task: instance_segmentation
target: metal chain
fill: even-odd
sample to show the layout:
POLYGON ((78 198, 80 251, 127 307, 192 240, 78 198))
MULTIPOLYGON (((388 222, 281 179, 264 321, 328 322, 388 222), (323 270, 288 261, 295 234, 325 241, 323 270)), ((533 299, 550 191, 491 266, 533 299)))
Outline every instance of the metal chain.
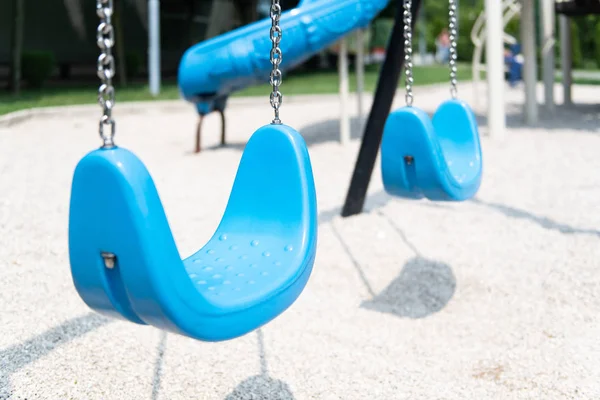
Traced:
POLYGON ((456 0, 449 0, 449 25, 450 53, 449 57, 450 73, 450 81, 451 87, 450 92, 453 99, 456 99, 457 95, 457 38, 458 34, 457 29, 457 7, 456 0))
POLYGON ((279 24, 281 12, 280 0, 272 0, 270 15, 272 22, 272 26, 270 30, 270 36, 272 43, 272 48, 270 54, 270 61, 273 67, 270 76, 270 83, 272 86, 272 92, 270 95, 270 103, 274 110, 275 117, 271 124, 280 124, 282 123, 279 117, 279 109, 282 103, 282 95, 278 88, 282 82, 282 74, 279 68, 282 61, 282 52, 279 46, 282 36, 282 30, 279 24))
POLYGON ((112 49, 115 43, 115 35, 111 19, 114 11, 113 4, 113 0, 97 0, 96 10, 100 21, 97 30, 97 44, 101 51, 97 61, 97 74, 102 83, 99 88, 98 93, 98 102, 103 109, 103 113, 99 123, 99 134, 103 141, 103 148, 110 148, 114 146, 115 122, 112 116, 112 109, 115 104, 115 90, 112 84, 112 80, 115 75, 115 60, 112 54, 112 49), (108 132, 104 132, 107 125, 110 128, 108 132))
POLYGON ((413 51, 412 46, 412 0, 404 0, 404 11, 403 15, 404 19, 404 50, 405 58, 404 56, 406 94, 405 98, 407 106, 412 106, 414 98, 412 88, 414 82, 413 77, 413 68, 412 55, 413 51))

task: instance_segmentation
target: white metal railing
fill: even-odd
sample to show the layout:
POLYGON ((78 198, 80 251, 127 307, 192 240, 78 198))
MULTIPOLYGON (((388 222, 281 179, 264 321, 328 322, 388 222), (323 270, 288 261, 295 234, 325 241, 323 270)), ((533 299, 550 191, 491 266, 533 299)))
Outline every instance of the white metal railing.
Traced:
MULTIPOLYGON (((473 77, 474 93, 477 94, 477 90, 480 82, 481 82, 481 74, 485 71, 485 67, 482 61, 483 53, 486 40, 485 11, 484 9, 478 17, 473 26, 471 33, 471 40, 474 45, 474 49, 472 65, 473 77)), ((520 14, 521 10, 521 2, 518 0, 503 0, 502 4, 503 20, 503 29, 516 16, 520 14)), ((504 32, 503 38, 504 42, 510 44, 515 44, 519 41, 514 37, 505 33, 504 32)))

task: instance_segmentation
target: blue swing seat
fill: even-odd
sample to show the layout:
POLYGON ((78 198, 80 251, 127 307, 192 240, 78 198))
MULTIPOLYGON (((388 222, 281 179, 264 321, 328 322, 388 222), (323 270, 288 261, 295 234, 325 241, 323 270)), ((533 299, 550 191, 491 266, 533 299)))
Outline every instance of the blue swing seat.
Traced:
POLYGON ((480 142, 477 124, 474 114, 467 104, 458 100, 450 100, 440 106, 432 119, 422 110, 411 107, 403 107, 391 113, 385 125, 381 148, 381 156, 382 176, 385 189, 389 194, 403 198, 420 199, 425 197, 434 201, 462 201, 473 197, 480 187, 482 174, 482 159, 480 142))
POLYGON ((257 130, 247 143, 222 220, 210 241, 197 252, 184 260, 180 256, 152 178, 143 164, 134 154, 123 148, 98 149, 85 156, 76 167, 72 185, 69 228, 69 249, 72 275, 77 292, 91 308, 99 312, 141 324, 146 324, 204 341, 221 341, 241 336, 269 322, 289 307, 298 297, 308 281, 315 258, 317 235, 317 213, 315 188, 309 156, 303 138, 293 129, 284 125, 268 125, 257 130), (102 253, 112 253, 116 256, 114 268, 106 267, 102 253))

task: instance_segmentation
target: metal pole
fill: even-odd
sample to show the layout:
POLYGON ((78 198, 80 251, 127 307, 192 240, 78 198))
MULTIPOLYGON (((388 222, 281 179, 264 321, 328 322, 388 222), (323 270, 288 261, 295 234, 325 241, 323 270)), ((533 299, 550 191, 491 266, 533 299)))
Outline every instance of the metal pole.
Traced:
POLYGON ((569 17, 562 14, 559 18, 560 23, 561 45, 561 58, 562 74, 563 96, 563 105, 572 105, 572 48, 571 25, 571 21, 569 17))
POLYGON ((554 97, 555 59, 554 51, 555 41, 555 23, 554 0, 540 0, 542 25, 542 41, 541 39, 542 50, 544 88, 545 106, 549 111, 553 111, 555 106, 554 97))
POLYGON ((456 0, 456 17, 457 33, 458 31, 460 36, 460 0, 456 0))
POLYGON ((350 124, 348 110, 349 84, 348 61, 348 47, 346 38, 341 38, 338 59, 339 78, 340 102, 340 143, 345 144, 349 142, 350 138, 350 124))
POLYGON ((537 59, 536 52, 535 17, 534 2, 524 0, 521 13, 521 40, 523 44, 523 55, 524 59, 523 72, 523 78, 525 86, 525 102, 524 106, 525 122, 530 125, 538 123, 538 109, 536 89, 537 81, 537 59))
POLYGON ((487 32, 486 37, 487 80, 488 84, 488 124, 489 134, 492 138, 499 139, 503 139, 506 128, 505 97, 504 67, 503 53, 503 20, 502 3, 497 0, 485 0, 485 7, 487 32))
POLYGON ((364 45, 364 35, 365 31, 362 29, 358 29, 356 35, 356 44, 357 48, 356 55, 356 68, 357 90, 358 112, 358 118, 361 124, 363 120, 364 114, 364 68, 365 64, 364 45))
POLYGON ((160 91, 160 79, 161 75, 160 68, 160 0, 148 0, 149 37, 148 64, 150 93, 154 96, 158 95, 160 91))

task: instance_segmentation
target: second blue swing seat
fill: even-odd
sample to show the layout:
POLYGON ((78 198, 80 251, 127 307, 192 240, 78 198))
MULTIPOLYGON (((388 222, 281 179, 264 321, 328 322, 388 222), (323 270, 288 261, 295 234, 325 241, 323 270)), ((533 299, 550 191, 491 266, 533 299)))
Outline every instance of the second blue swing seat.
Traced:
POLYGON ((385 189, 389 194, 399 197, 417 199, 425 198, 435 201, 462 201, 473 197, 480 187, 482 174, 482 159, 480 141, 476 119, 470 107, 464 102, 457 100, 451 100, 442 104, 431 119, 424 111, 414 107, 404 107, 394 111, 390 114, 385 125, 381 148, 381 158, 382 176, 385 189))
POLYGON ((310 161, 304 140, 296 131, 286 125, 268 125, 257 130, 247 143, 222 220, 214 235, 204 247, 186 259, 181 259, 155 186, 147 169, 134 154, 123 148, 99 149, 91 152, 80 161, 73 177, 69 229, 69 249, 72 275, 78 293, 89 306, 99 312, 142 324, 146 324, 204 341, 228 340, 248 333, 273 319, 289 307, 301 293, 310 276, 315 258, 317 235, 317 214, 315 188, 310 161), (116 262, 112 269, 105 265, 103 253, 115 254, 116 262))

